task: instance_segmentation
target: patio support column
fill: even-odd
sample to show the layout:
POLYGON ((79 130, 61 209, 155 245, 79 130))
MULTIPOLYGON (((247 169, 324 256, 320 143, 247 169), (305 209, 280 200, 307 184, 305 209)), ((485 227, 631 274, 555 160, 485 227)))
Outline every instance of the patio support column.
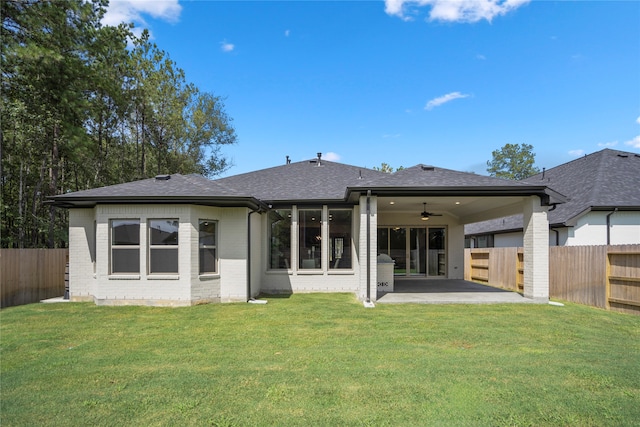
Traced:
POLYGON ((367 218, 367 195, 360 195, 359 202, 359 269, 360 275, 359 298, 366 302, 367 294, 367 286, 369 286, 369 293, 371 301, 375 301, 377 296, 377 196, 371 196, 369 207, 370 212, 367 218), (369 242, 369 262, 367 263, 367 241, 369 242), (367 219, 369 219, 369 235, 367 235, 367 219), (367 272, 367 264, 370 266, 369 272, 367 272), (369 277, 369 283, 367 283, 367 277, 369 277))
POLYGON ((547 206, 541 206, 541 201, 539 197, 532 196, 525 200, 523 212, 524 216, 524 297, 543 302, 549 301, 549 225, 547 215, 547 206))

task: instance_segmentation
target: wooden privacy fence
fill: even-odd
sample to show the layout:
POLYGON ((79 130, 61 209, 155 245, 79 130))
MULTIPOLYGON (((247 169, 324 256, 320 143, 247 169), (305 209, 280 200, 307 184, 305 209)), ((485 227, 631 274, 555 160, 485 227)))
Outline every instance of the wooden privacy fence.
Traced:
MULTIPOLYGON (((619 246, 565 246, 549 248, 549 285, 550 297, 612 310, 640 314, 640 245, 623 245, 619 246)), ((478 249, 465 249, 465 279, 516 291, 523 291, 523 248, 480 248, 478 249)))
POLYGON ((27 304, 54 297, 63 296, 65 291, 65 271, 68 260, 68 249, 0 249, 0 307, 6 307, 27 304))

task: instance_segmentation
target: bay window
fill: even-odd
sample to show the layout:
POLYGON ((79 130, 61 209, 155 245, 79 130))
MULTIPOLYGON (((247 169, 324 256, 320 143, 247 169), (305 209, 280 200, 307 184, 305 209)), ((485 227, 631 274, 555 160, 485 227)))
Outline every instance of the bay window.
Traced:
POLYGON ((217 222, 210 220, 201 220, 199 222, 199 274, 212 274, 217 273, 217 222))
POLYGON ((110 222, 111 230, 111 257, 110 274, 140 274, 140 219, 115 219, 110 222))
POLYGON ((178 274, 178 237, 179 221, 176 219, 149 219, 149 274, 159 273, 160 274, 178 274))

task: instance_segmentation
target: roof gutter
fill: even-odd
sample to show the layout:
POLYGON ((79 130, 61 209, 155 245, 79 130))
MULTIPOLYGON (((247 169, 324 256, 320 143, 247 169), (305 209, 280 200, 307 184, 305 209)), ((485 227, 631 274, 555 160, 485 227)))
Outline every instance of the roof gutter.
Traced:
POLYGON ((182 204, 189 204, 222 207, 246 207, 255 210, 260 210, 264 211, 268 210, 268 205, 262 201, 253 197, 215 196, 188 196, 182 197, 160 196, 142 196, 94 197, 65 197, 65 195, 51 196, 47 202, 55 206, 65 208, 92 208, 99 204, 165 204, 169 203, 182 204))
POLYGON ((448 196, 465 197, 473 196, 478 197, 505 196, 530 196, 535 195, 540 197, 543 206, 550 206, 561 203, 565 203, 569 198, 545 186, 490 186, 468 187, 443 187, 421 186, 419 187, 347 187, 345 195, 345 199, 349 199, 353 194, 359 194, 366 190, 377 196, 392 195, 396 197, 424 196, 429 197, 444 197, 448 196))

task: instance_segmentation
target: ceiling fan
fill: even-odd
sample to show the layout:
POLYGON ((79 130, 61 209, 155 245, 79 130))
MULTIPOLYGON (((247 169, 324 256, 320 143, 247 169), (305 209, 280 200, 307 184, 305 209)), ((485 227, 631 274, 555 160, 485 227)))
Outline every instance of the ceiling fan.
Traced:
POLYGON ((430 219, 429 218, 432 216, 442 216, 442 214, 437 214, 429 212, 426 211, 426 203, 423 203, 424 209, 422 213, 421 214, 421 220, 425 221, 430 219))

